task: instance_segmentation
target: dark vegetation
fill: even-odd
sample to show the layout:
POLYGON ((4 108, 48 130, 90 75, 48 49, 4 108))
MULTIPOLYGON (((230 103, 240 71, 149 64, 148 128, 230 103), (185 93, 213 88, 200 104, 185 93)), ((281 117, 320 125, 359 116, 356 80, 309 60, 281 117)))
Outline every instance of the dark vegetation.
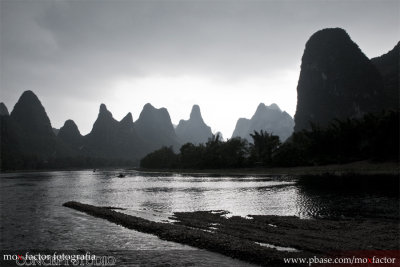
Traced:
POLYGON ((224 217, 225 211, 211 211, 179 212, 174 214, 175 224, 155 222, 118 212, 108 208, 94 206, 72 201, 62 205, 88 214, 93 216, 102 218, 125 227, 146 233, 153 234, 164 240, 173 241, 216 252, 235 258, 266 266, 274 266, 291 265, 283 263, 283 258, 294 257, 321 257, 325 256, 337 257, 346 251, 363 250, 393 250, 395 256, 395 252, 398 248, 399 237, 397 233, 397 220, 383 220, 377 221, 373 219, 353 220, 333 220, 321 219, 305 220, 292 216, 253 215, 251 220, 236 216, 229 218, 224 217))
POLYGON ((251 134, 253 144, 238 137, 223 141, 217 136, 212 137, 204 144, 196 145, 189 143, 182 146, 179 155, 175 153, 171 147, 164 147, 149 154, 141 160, 141 168, 172 169, 176 168, 189 169, 237 168, 246 167, 264 166, 269 167, 278 166, 282 167, 333 164, 339 164, 362 160, 384 161, 399 160, 399 111, 387 111, 376 114, 367 114, 360 119, 335 120, 327 127, 321 127, 315 124, 311 124, 311 129, 295 132, 285 143, 281 143, 278 136, 262 131, 251 134))
POLYGON ((332 163, 345 163, 360 160, 372 160, 376 161, 399 160, 399 111, 387 111, 376 114, 366 114, 362 119, 356 119, 334 120, 327 128, 322 128, 315 124, 311 124, 311 129, 293 133, 290 141, 281 146, 275 157, 275 164, 282 166, 309 165, 320 165, 332 163))

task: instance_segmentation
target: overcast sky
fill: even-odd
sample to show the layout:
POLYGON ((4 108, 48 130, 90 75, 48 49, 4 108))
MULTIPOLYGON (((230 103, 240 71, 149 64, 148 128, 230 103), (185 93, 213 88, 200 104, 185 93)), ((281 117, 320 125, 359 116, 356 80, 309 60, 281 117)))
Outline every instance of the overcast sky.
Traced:
POLYGON ((300 70, 301 57, 307 40, 315 31, 329 27, 340 27, 345 29, 368 57, 378 56, 392 49, 400 38, 400 1, 294 1, 132 1, 79 0, 49 1, 34 0, 30 1, 1 0, 0 46, 0 98, 11 111, 22 92, 26 90, 33 90, 42 102, 54 127, 60 128, 66 119, 74 119, 83 135, 90 131, 98 113, 100 104, 105 103, 116 119, 120 120, 129 112, 137 119, 144 105, 149 102, 158 108, 163 107, 168 109, 173 123, 177 124, 180 119, 188 119, 192 104, 199 104, 204 119, 214 132, 221 131, 224 137, 230 137, 239 117, 251 117, 260 102, 267 104, 276 103, 293 116, 296 109, 297 96, 296 88, 300 70))

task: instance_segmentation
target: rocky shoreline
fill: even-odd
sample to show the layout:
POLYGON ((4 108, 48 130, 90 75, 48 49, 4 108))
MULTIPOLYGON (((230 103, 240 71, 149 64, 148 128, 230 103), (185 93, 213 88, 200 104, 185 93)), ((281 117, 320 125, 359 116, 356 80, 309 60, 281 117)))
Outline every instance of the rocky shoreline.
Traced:
POLYGON ((189 175, 236 175, 240 176, 247 175, 287 175, 291 176, 316 175, 325 175, 327 174, 332 176, 359 175, 376 175, 399 176, 400 172, 399 163, 394 161, 382 162, 359 161, 345 164, 337 164, 314 166, 283 167, 274 167, 268 168, 264 167, 252 168, 222 169, 155 169, 135 168, 132 170, 149 173, 177 173, 189 175))
POLYGON ((166 223, 156 222, 118 212, 106 207, 99 207, 72 201, 62 204, 64 206, 98 217, 134 230, 155 235, 164 240, 172 241, 215 252, 252 263, 267 266, 281 266, 284 262, 284 258, 299 257, 307 258, 339 255, 341 252, 367 250, 399 250, 398 220, 386 219, 343 219, 337 220, 317 219, 302 219, 292 216, 282 216, 262 215, 243 217, 236 216, 228 218, 225 211, 203 211, 174 213, 173 223, 166 223))

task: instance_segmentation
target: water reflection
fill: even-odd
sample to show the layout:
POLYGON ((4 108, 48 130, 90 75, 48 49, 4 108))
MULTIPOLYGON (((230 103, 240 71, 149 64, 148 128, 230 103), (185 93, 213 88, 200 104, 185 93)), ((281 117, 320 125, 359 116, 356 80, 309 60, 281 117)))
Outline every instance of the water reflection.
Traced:
POLYGON ((100 206, 112 206, 124 208, 126 213, 154 220, 165 220, 177 211, 218 210, 228 210, 234 215, 296 215, 304 218, 323 217, 380 217, 399 218, 398 196, 366 191, 361 192, 317 189, 309 186, 300 186, 284 177, 216 177, 201 175, 192 176, 154 173, 124 172, 126 178, 117 178, 121 170, 105 171, 44 172, 0 174, 0 199, 1 227, 0 246, 11 246, 16 249, 25 248, 44 248, 48 247, 64 249, 73 248, 117 248, 144 249, 165 247, 170 248, 180 245, 162 241, 144 234, 138 233, 90 216, 62 207, 62 203, 73 200, 100 206))
POLYGON ((306 183, 300 182, 298 188, 297 201, 299 209, 299 214, 306 217, 340 218, 347 217, 353 218, 357 217, 380 218, 399 219, 400 215, 398 181, 398 177, 389 177, 371 176, 367 178, 351 176, 322 181, 314 180, 322 178, 306 178, 306 183))

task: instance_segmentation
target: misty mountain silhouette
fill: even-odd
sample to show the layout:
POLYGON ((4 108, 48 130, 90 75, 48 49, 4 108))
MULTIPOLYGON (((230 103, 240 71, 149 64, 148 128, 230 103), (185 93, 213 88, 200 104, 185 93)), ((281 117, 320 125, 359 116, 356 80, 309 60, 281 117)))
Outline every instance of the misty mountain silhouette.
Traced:
POLYGON ((6 106, 2 101, 0 104, 0 116, 8 116, 9 114, 8 110, 6 106))
POLYGON ((20 149, 25 153, 36 154, 47 157, 55 153, 55 148, 56 138, 53 132, 50 121, 45 110, 37 96, 31 91, 25 91, 21 96, 15 106, 10 115, 11 125, 16 133, 20 149))
POLYGON ((107 110, 106 104, 101 104, 99 109, 99 113, 90 133, 85 137, 85 150, 89 151, 89 154, 95 154, 99 155, 103 157, 110 154, 114 156, 117 151, 114 144, 117 130, 118 126, 118 121, 114 119, 111 112, 107 110))
POLYGON ((67 120, 64 124, 59 130, 57 136, 57 137, 72 148, 78 150, 82 149, 83 141, 83 136, 81 135, 79 130, 77 126, 73 120, 67 120))
POLYGON ((159 148, 163 146, 172 146, 175 150, 179 149, 179 143, 169 114, 166 108, 157 109, 149 103, 147 103, 140 114, 138 120, 134 124, 136 130, 140 138, 147 141, 150 151, 149 152, 159 148))
POLYGON ((1 103, 0 125, 0 158, 1 168, 7 168, 7 166, 15 166, 14 154, 20 154, 20 150, 18 140, 17 130, 17 126, 12 121, 9 114, 7 109, 4 103, 1 103))
POLYGON ((175 129, 176 135, 178 136, 179 140, 182 144, 187 143, 191 143, 196 144, 205 143, 212 136, 212 132, 210 126, 206 125, 201 115, 200 108, 198 105, 193 105, 190 115, 189 120, 181 120, 175 129))
POLYGON ((107 159, 112 164, 126 161, 135 162, 148 153, 163 146, 172 146, 177 150, 179 146, 168 112, 165 108, 156 109, 149 104, 145 105, 139 119, 134 123, 130 112, 119 122, 113 118, 112 114, 104 104, 100 105, 98 116, 90 133, 85 136, 81 135, 77 126, 73 120, 67 120, 56 135, 44 108, 35 94, 31 91, 25 91, 21 96, 9 116, 5 104, 0 105, 1 113, 0 119, 1 125, 1 160, 2 168, 38 168, 48 166, 49 162, 53 164, 70 164, 74 162, 80 166, 87 164, 107 164, 107 159))
POLYGON ((131 113, 129 113, 119 122, 113 118, 112 113, 107 108, 105 104, 100 104, 99 113, 97 118, 90 133, 83 138, 83 151, 87 154, 93 157, 97 157, 119 159, 134 159, 136 160, 145 153, 143 150, 143 142, 139 139, 138 135, 135 131, 131 113))
POLYGON ((344 29, 337 28, 330 28, 321 30, 313 34, 307 42, 302 59, 300 76, 297 88, 298 97, 297 108, 295 118, 295 131, 309 128, 311 122, 324 126, 328 125, 335 118, 342 119, 346 118, 359 117, 366 113, 380 111, 383 107, 384 102, 383 83, 382 77, 376 68, 355 43, 351 39, 344 29))
POLYGON ((267 107, 264 103, 260 103, 255 113, 251 119, 241 118, 238 120, 234 131, 231 137, 241 137, 248 140, 250 142, 254 141, 253 140, 250 135, 256 131, 264 130, 280 137, 281 141, 285 141, 293 132, 294 122, 292 117, 287 113, 279 108, 275 103, 267 107))

